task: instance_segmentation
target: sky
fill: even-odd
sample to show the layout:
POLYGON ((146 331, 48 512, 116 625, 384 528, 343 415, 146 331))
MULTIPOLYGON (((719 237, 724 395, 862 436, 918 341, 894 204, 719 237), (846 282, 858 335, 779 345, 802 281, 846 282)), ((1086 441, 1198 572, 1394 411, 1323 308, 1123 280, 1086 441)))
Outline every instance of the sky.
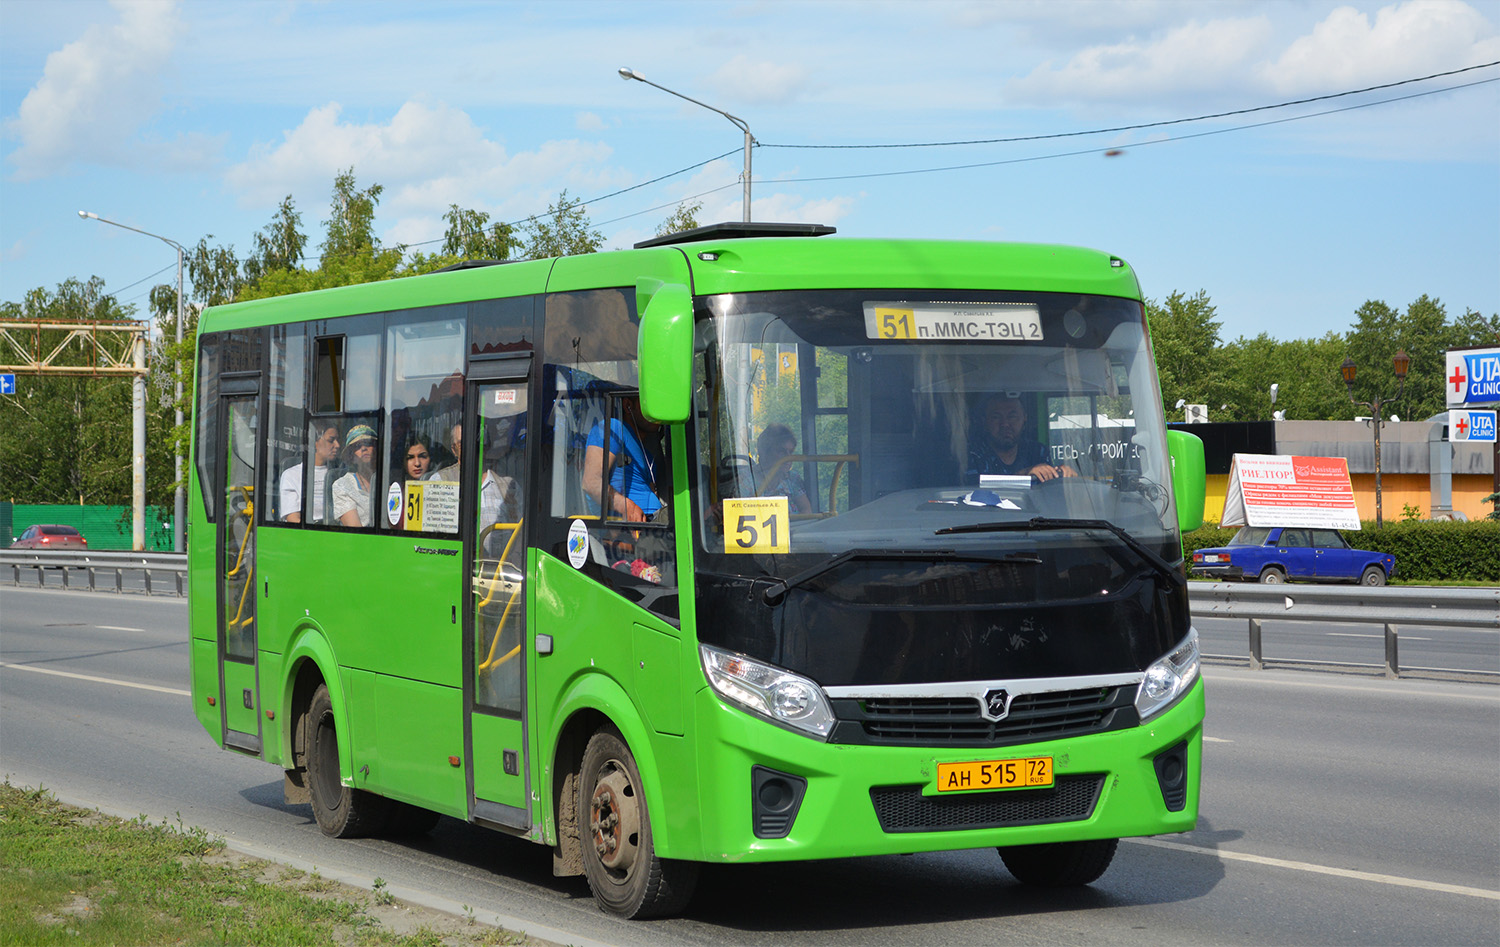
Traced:
POLYGON ((1410 0, 1392 3, 1023 0, 895 2, 383 2, 3 0, 0 4, 0 301, 98 275, 119 300, 144 312, 150 286, 174 280, 175 251, 158 240, 77 216, 81 210, 194 247, 202 238, 246 256, 284 197, 294 198, 315 261, 335 175, 352 166, 359 186, 382 185, 375 225, 380 241, 436 252, 453 203, 513 223, 543 212, 566 188, 613 249, 650 237, 682 199, 702 200, 699 222, 742 219, 743 135, 726 117, 619 74, 620 67, 746 121, 758 144, 752 151, 753 219, 832 224, 842 236, 1045 242, 1097 247, 1130 261, 1150 299, 1203 290, 1216 306, 1224 341, 1263 333, 1286 340, 1346 331, 1367 299, 1402 308, 1424 293, 1440 300, 1450 313, 1500 311, 1500 0, 1410 0), (1337 94, 1298 106, 1242 111, 1337 94))

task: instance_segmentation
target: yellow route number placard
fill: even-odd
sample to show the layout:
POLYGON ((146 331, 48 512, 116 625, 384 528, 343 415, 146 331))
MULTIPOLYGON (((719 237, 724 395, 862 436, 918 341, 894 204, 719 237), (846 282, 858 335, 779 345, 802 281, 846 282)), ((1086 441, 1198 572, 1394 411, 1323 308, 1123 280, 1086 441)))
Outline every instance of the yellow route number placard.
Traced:
POLYGON ((732 554, 767 553, 789 553, 789 501, 786 496, 750 498, 725 498, 724 503, 725 552, 732 554))
POLYGON ((917 337, 915 314, 912 309, 875 307, 877 337, 884 339, 913 339, 917 337))

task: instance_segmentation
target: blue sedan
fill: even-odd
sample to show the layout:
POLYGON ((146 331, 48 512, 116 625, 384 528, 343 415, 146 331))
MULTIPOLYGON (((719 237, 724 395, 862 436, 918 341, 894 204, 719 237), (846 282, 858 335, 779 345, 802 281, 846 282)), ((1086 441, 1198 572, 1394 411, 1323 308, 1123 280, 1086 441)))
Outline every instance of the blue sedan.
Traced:
POLYGON ((1240 529, 1226 547, 1198 549, 1192 556, 1193 573, 1214 577, 1277 584, 1293 580, 1322 581, 1354 581, 1366 586, 1383 586, 1395 573, 1394 557, 1386 554, 1351 548, 1337 530, 1282 527, 1246 527, 1240 529))

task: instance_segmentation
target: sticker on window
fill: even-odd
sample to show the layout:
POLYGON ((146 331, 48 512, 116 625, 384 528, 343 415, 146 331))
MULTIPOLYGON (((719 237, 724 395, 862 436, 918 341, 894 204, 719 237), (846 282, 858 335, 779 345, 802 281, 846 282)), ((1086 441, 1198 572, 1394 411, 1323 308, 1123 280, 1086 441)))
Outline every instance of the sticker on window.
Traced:
POLYGON ((724 502, 725 536, 725 552, 731 554, 767 553, 772 554, 789 553, 789 499, 785 496, 751 498, 726 498, 724 502))
POLYGON ((1043 333, 1039 310, 1034 304, 951 304, 887 302, 865 302, 864 307, 866 334, 869 339, 933 341, 1042 341, 1043 333))
POLYGON ((567 536, 566 546, 569 562, 576 569, 581 569, 588 559, 589 545, 587 529, 582 519, 575 519, 570 526, 567 536))

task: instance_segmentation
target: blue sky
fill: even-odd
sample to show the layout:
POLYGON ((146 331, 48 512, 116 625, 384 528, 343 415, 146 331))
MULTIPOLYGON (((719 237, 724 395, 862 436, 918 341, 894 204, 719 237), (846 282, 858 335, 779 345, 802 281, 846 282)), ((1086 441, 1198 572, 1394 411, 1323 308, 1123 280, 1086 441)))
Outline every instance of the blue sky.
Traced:
POLYGON ((1411 0, 1399 3, 1249 2, 828 2, 554 3, 0 1, 0 300, 98 274, 121 300, 142 307, 151 284, 173 280, 174 251, 157 241, 76 216, 81 209, 194 246, 202 236, 246 254, 282 198, 292 194, 315 253, 335 173, 353 165, 360 185, 384 185, 376 223, 384 243, 419 244, 442 237, 441 214, 453 203, 513 222, 544 210, 563 188, 583 200, 610 248, 650 236, 679 200, 699 194, 702 221, 740 219, 741 134, 725 118, 617 74, 620 66, 747 120, 759 144, 752 156, 755 219, 831 223, 845 236, 1060 242, 1101 248, 1132 261, 1149 296, 1205 290, 1217 306, 1226 339, 1265 332, 1285 340, 1347 330, 1360 303, 1377 298, 1401 307, 1426 292, 1450 311, 1500 312, 1500 66, 1297 107, 1143 130, 1011 143, 894 149, 806 149, 780 146, 915 143, 1047 135, 1165 121, 1337 93, 1500 61, 1500 0, 1411 0), (719 155, 718 161, 617 196, 593 200, 719 155))

